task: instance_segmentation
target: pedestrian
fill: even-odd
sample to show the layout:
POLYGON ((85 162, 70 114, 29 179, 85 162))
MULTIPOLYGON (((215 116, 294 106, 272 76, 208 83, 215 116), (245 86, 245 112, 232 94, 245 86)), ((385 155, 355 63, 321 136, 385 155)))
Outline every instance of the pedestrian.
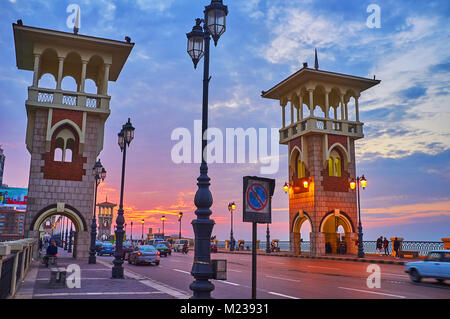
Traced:
POLYGON ((389 256, 389 242, 386 238, 385 236, 384 239, 383 243, 384 251, 385 255, 389 256))
POLYGON ((382 236, 381 236, 377 239, 376 244, 376 249, 380 256, 381 256, 382 244, 382 236))
POLYGON ((393 243, 393 247, 395 254, 395 258, 398 259, 399 259, 399 249, 400 243, 397 237, 396 236, 393 243))

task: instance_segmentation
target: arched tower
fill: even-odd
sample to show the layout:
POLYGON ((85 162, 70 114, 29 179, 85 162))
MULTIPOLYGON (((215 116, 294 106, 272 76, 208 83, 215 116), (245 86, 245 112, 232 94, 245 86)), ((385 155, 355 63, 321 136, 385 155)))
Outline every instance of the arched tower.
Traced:
POLYGON ((98 225, 97 240, 109 240, 111 236, 111 231, 113 219, 113 209, 118 205, 108 202, 106 198, 106 201, 102 203, 96 204, 99 208, 98 213, 98 225))
POLYGON ((28 88, 28 98, 25 103, 28 120, 26 136, 26 146, 31 155, 28 195, 28 204, 25 223, 26 237, 38 237, 40 226, 49 216, 58 214, 69 217, 76 225, 75 244, 76 258, 88 257, 90 228, 94 205, 94 188, 95 182, 92 170, 97 157, 103 148, 105 122, 110 114, 110 102, 111 98, 108 94, 108 81, 116 81, 134 45, 128 41, 124 42, 26 26, 19 20, 13 27, 17 67, 22 70, 33 71, 33 82, 28 88), (88 79, 96 85, 96 93, 86 93, 85 84, 88 79), (53 81, 53 85, 44 87, 44 80, 53 81))
POLYGON ((355 177, 355 141, 363 137, 363 124, 359 119, 359 100, 361 92, 378 84, 379 80, 364 78, 309 68, 305 65, 301 69, 266 92, 262 91, 262 98, 280 100, 282 115, 282 127, 280 131, 280 144, 288 145, 289 163, 289 201, 290 245, 292 253, 298 253, 300 249, 300 227, 304 221, 309 220, 311 224, 311 254, 315 256, 337 252, 339 240, 336 229, 341 225, 345 232, 342 240, 345 244, 347 253, 356 254, 357 250, 355 243, 357 228, 357 217, 356 194, 348 188, 350 180, 355 177), (286 106, 291 117, 286 121, 286 106))

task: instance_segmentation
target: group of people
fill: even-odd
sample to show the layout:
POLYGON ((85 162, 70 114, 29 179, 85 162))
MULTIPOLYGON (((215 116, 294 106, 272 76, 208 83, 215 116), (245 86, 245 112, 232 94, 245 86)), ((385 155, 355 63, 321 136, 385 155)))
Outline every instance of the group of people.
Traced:
POLYGON ((384 251, 384 255, 389 255, 389 242, 386 237, 380 236, 377 240, 376 243, 376 247, 377 253, 381 256, 384 251))

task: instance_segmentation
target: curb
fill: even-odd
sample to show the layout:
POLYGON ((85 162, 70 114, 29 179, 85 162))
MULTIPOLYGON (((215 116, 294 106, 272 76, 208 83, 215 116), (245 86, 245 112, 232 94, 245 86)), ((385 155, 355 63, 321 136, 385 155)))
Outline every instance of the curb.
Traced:
MULTIPOLYGON (((267 253, 257 252, 257 255, 282 257, 297 258, 317 259, 330 260, 344 261, 361 262, 371 263, 386 264, 401 265, 405 265, 406 261, 398 261, 382 260, 362 258, 339 257, 316 256, 297 255, 287 254, 271 254, 267 253)), ((234 254, 251 255, 251 253, 234 251, 236 252, 224 251, 220 251, 219 249, 218 253, 234 254)))

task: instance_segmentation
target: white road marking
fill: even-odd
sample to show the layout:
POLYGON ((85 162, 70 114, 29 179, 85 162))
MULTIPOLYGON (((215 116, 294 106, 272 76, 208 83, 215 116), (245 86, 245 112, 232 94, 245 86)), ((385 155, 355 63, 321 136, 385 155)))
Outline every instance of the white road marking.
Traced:
POLYGON ((243 271, 238 270, 228 269, 228 271, 241 273, 243 271))
POLYGON ((404 296, 396 295, 384 293, 371 291, 357 289, 344 287, 338 287, 338 288, 347 290, 351 290, 354 291, 367 293, 372 294, 382 295, 391 297, 402 298, 407 298, 404 296))
POLYGON ((325 269, 338 270, 342 270, 339 268, 326 267, 316 266, 308 266, 306 267, 313 268, 318 268, 325 269))
POLYGON ((274 295, 286 298, 293 299, 302 299, 300 298, 291 296, 278 293, 274 292, 270 292, 270 291, 267 293, 274 295))
MULTIPOLYGON (((79 278, 82 280, 109 280, 112 278, 79 278)), ((35 280, 37 281, 49 281, 49 278, 39 278, 37 279, 35 280)))
POLYGON ((191 273, 187 271, 176 269, 172 269, 172 270, 183 273, 188 274, 190 275, 191 273))
POLYGON ((235 286, 242 286, 239 284, 227 281, 222 280, 219 280, 215 282, 219 282, 235 286))
POLYGON ((277 262, 269 261, 269 263, 275 264, 279 264, 283 265, 285 263, 281 262, 277 262))
POLYGON ((383 272, 380 274, 385 275, 397 276, 402 277, 410 277, 407 275, 397 274, 387 273, 383 273, 383 272))
POLYGON ((297 280, 285 278, 280 277, 270 276, 266 275, 266 277, 276 279, 290 281, 296 282, 300 282, 300 280, 297 280))

